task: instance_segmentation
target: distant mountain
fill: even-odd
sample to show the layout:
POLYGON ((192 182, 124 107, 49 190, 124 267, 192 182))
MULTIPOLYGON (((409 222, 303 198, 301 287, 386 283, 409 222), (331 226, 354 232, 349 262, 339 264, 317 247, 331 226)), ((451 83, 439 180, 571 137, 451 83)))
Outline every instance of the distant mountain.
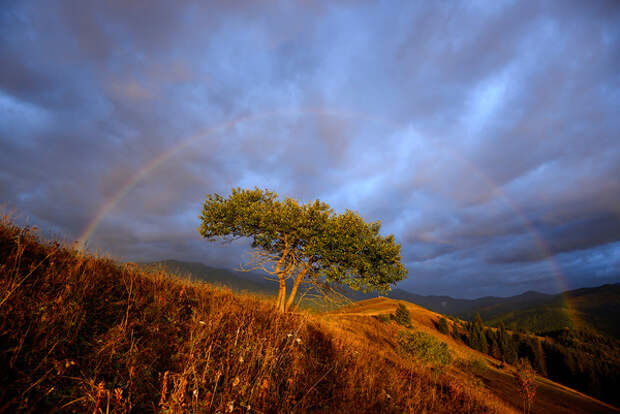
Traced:
POLYGON ((392 298, 406 300, 428 308, 436 312, 468 318, 478 312, 480 312, 484 319, 510 310, 524 309, 547 302, 553 299, 556 295, 549 295, 537 292, 529 291, 519 295, 511 297, 497 297, 489 296, 476 299, 457 299, 447 296, 425 296, 419 295, 400 289, 395 289, 387 295, 392 298))
POLYGON ((471 320, 477 311, 488 325, 497 326, 502 321, 508 328, 539 332, 551 331, 568 327, 591 328, 620 339, 620 284, 609 284, 593 288, 583 288, 552 295, 531 291, 511 297, 484 297, 477 299, 455 299, 448 296, 424 296, 411 293, 401 289, 396 289, 389 293, 389 297, 412 302, 436 312, 471 320))

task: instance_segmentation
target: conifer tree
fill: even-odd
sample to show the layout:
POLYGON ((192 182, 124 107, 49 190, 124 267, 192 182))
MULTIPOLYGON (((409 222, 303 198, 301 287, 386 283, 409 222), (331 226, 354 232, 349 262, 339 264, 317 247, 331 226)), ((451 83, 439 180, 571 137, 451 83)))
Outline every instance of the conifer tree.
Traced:
POLYGON ((498 359, 500 358, 500 353, 497 339, 497 335, 493 329, 485 328, 485 332, 486 340, 488 344, 488 354, 498 359))
POLYGON ((458 339, 456 340, 461 340, 461 335, 459 329, 459 324, 455 321, 453 324, 452 334, 453 338, 458 339))
POLYGON ((504 323, 500 322, 498 329, 498 345, 500 357, 501 361, 511 362, 513 361, 508 361, 508 357, 510 344, 509 345, 510 340, 507 333, 504 323))
POLYGON ((469 327, 470 347, 471 347, 484 353, 488 353, 488 344, 484 333, 484 329, 483 325, 482 320, 479 313, 477 312, 474 319, 473 323, 470 321, 469 327))

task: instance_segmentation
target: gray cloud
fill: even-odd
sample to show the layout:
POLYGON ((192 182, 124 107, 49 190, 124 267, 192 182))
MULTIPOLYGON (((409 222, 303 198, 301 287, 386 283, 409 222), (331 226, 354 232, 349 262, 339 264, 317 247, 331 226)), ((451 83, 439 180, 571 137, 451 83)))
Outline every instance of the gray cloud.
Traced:
POLYGON ((530 288, 546 291, 618 281, 620 248, 620 147, 618 142, 620 95, 620 9, 616 2, 501 2, 456 4, 297 2, 268 5, 240 2, 188 2, 172 7, 168 3, 84 2, 76 3, 57 1, 44 8, 29 2, 9 2, 0 13, 0 201, 27 219, 71 239, 77 238, 104 211, 88 245, 124 260, 181 259, 237 267, 247 246, 241 241, 229 247, 205 243, 196 232, 201 204, 208 192, 228 193, 233 186, 260 186, 306 201, 320 198, 338 210, 354 209, 370 220, 377 220, 400 241, 411 278, 401 286, 422 293, 479 296, 485 294, 513 294, 530 288))

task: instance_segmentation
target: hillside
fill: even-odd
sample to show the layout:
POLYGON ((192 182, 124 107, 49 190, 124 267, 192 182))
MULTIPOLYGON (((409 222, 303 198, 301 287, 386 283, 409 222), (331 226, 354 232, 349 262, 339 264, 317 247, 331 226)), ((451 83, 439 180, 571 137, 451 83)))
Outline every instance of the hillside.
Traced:
MULTIPOLYGON (((305 314, 276 314, 271 302, 247 295, 235 295, 229 290, 175 278, 163 272, 150 273, 134 266, 122 266, 108 259, 86 256, 56 243, 41 243, 29 228, 20 229, 4 221, 0 227, 0 369, 0 412, 255 412, 270 413, 293 412, 380 412, 391 413, 414 412, 512 412, 501 400, 464 380, 435 375, 427 368, 403 358, 390 346, 370 340, 361 333, 351 333, 319 317, 305 314)), ((366 330, 389 339, 391 328, 369 319, 366 330)))
MULTIPOLYGON (((472 377, 491 392, 514 407, 519 407, 519 397, 514 388, 513 367, 506 365, 502 368, 501 362, 490 356, 471 349, 462 342, 456 340, 450 335, 443 335, 437 331, 437 326, 442 315, 408 302, 395 300, 390 298, 381 297, 358 302, 329 314, 333 318, 333 322, 353 331, 363 329, 360 325, 365 323, 364 319, 369 317, 394 313, 399 304, 404 304, 411 314, 411 323, 414 330, 421 331, 439 338, 443 342, 447 343, 457 359, 457 363, 450 367, 451 374, 457 377, 472 377)), ((569 413, 620 412, 620 411, 584 394, 540 376, 536 376, 537 396, 532 412, 541 414, 554 413, 569 413)), ((449 321, 451 331, 453 322, 449 321)))
MULTIPOLYGON (((147 271, 134 265, 121 265, 109 259, 87 256, 57 243, 42 243, 29 228, 19 228, 6 221, 0 225, 0 393, 0 412, 92 412, 96 413, 157 412, 204 412, 315 413, 374 412, 392 413, 433 412, 505 413, 518 412, 519 403, 510 374, 494 368, 492 359, 481 368, 475 361, 488 358, 441 336, 432 328, 438 315, 410 304, 415 327, 445 341, 456 360, 444 369, 437 369, 401 352, 398 339, 404 328, 370 316, 391 310, 396 304, 378 299, 341 312, 324 315, 274 313, 271 301, 198 282, 192 282, 161 271, 147 271)), ((618 412, 611 407, 551 382, 541 393, 535 406, 558 412, 618 412)))

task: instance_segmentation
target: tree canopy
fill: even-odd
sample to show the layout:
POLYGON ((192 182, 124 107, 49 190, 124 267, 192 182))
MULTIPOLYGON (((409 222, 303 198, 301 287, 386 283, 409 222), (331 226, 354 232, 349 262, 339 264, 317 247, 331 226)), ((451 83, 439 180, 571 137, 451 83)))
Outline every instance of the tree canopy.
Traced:
POLYGON ((217 194, 208 194, 200 216, 201 224, 198 230, 202 236, 211 241, 221 239, 250 238, 255 251, 251 263, 252 269, 261 269, 277 277, 279 288, 276 306, 278 310, 285 311, 290 308, 301 283, 308 282, 346 285, 353 289, 388 291, 391 284, 406 278, 407 271, 401 263, 400 244, 395 243, 393 235, 384 236, 380 234, 380 222, 366 223, 358 213, 348 210, 342 213, 336 213, 326 204, 318 200, 302 204, 291 198, 280 200, 275 192, 256 188, 252 189, 234 188, 228 198, 217 194), (292 289, 287 299, 286 282, 289 277, 293 279, 292 289))

